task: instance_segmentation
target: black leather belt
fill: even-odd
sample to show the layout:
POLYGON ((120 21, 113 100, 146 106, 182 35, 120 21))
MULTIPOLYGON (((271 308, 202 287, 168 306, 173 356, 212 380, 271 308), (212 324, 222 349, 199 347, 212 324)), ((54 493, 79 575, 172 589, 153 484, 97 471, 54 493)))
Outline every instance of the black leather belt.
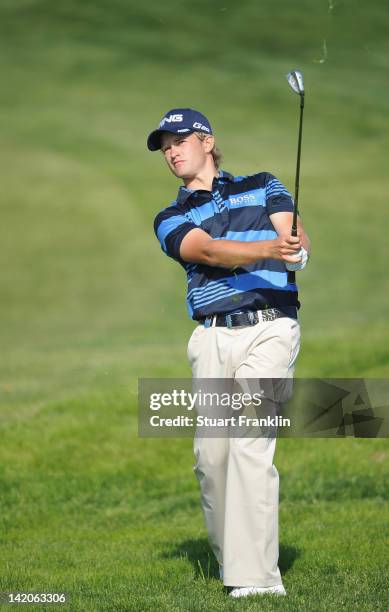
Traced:
POLYGON ((230 328, 256 325, 258 323, 272 321, 279 318, 286 317, 297 319, 297 308, 293 306, 287 306, 289 307, 277 308, 271 308, 254 311, 248 311, 246 312, 238 311, 227 314, 219 314, 211 315, 198 321, 206 327, 222 326, 230 328))

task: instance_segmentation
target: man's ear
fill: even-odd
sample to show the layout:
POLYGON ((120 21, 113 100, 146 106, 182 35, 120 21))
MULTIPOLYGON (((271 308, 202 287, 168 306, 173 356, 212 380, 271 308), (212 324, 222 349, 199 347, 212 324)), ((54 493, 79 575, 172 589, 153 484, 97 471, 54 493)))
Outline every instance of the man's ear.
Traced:
POLYGON ((211 152, 215 144, 215 138, 211 135, 207 135, 203 142, 205 150, 207 153, 211 152))

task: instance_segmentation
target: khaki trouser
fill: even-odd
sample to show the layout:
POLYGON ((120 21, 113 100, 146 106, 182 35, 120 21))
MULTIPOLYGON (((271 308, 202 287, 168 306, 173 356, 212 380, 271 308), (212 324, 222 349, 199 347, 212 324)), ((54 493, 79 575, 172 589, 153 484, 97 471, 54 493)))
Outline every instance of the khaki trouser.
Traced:
MULTIPOLYGON (((276 439, 264 437, 201 437, 196 433, 194 440, 194 452, 196 460, 194 471, 199 482, 201 491, 201 503, 211 547, 223 571, 225 586, 253 586, 266 587, 282 584, 278 563, 279 546, 278 541, 278 510, 279 478, 277 470, 273 463, 276 439)), ((300 344, 300 329, 298 321, 286 317, 248 327, 234 328, 197 326, 188 342, 188 355, 194 379, 211 378, 225 379, 292 378, 300 344)))

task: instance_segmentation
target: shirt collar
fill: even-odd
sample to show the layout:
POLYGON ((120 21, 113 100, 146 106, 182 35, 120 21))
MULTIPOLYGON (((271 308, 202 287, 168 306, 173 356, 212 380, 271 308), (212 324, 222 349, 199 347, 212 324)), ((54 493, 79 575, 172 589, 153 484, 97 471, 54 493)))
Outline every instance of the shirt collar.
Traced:
MULTIPOLYGON (((185 203, 191 195, 197 191, 202 191, 200 190, 192 190, 182 186, 179 189, 177 199, 177 204, 181 205, 185 203)), ((214 178, 214 185, 215 181, 220 182, 220 181, 224 183, 227 182, 232 182, 234 178, 233 175, 223 170, 220 170, 218 176, 214 178)))

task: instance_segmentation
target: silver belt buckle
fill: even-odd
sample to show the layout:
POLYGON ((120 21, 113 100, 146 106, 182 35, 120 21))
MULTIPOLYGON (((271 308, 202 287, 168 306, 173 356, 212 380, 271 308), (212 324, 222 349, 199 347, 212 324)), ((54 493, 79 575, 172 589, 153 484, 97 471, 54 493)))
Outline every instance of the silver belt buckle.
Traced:
POLYGON ((254 325, 256 324, 255 317, 255 313, 251 311, 248 312, 248 317, 250 325, 254 325))

